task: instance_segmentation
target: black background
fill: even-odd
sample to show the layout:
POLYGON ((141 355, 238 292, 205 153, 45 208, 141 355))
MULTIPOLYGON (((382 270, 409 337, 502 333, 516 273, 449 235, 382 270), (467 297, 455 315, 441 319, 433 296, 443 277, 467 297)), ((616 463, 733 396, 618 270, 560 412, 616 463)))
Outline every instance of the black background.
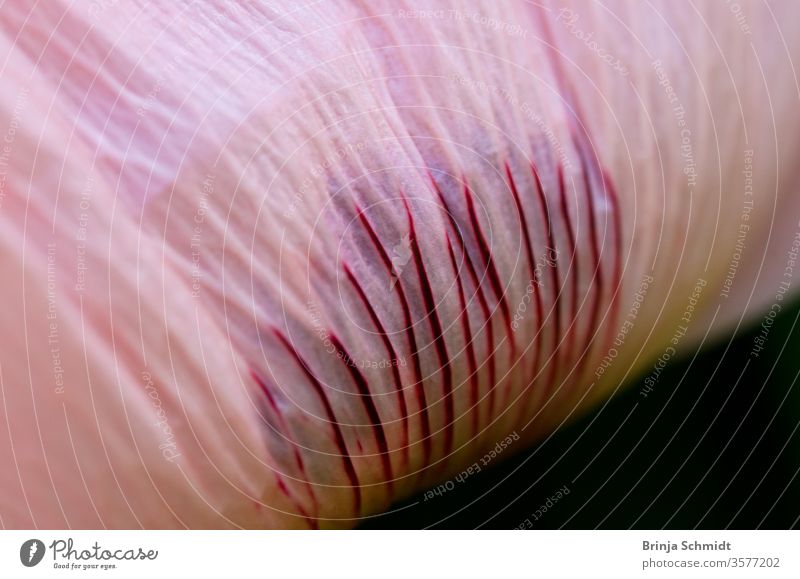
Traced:
POLYGON ((529 519, 533 529, 575 528, 647 529, 796 528, 800 514, 800 449, 800 388, 796 387, 800 364, 800 304, 795 304, 777 318, 759 358, 749 356, 759 325, 668 366, 646 400, 639 395, 644 375, 589 416, 565 426, 543 443, 455 485, 453 489, 424 501, 422 494, 394 507, 394 511, 364 520, 360 528, 512 529, 529 519), (571 490, 536 520, 531 516, 564 484, 571 490))

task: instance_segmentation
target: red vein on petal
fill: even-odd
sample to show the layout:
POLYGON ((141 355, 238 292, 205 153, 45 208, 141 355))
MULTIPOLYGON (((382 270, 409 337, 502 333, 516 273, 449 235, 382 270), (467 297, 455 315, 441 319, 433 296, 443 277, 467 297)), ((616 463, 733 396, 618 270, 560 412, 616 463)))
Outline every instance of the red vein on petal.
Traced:
POLYGON ((360 284, 348 266, 344 264, 345 273, 349 281, 356 291, 365 307, 373 324, 378 332, 391 361, 392 372, 402 423, 402 437, 400 443, 403 465, 407 465, 409 460, 409 420, 402 382, 398 366, 398 359, 397 354, 378 316, 360 284))
POLYGON ((371 427, 378 446, 384 476, 391 493, 394 480, 386 435, 380 417, 367 381, 359 369, 354 365, 353 360, 349 353, 344 347, 338 337, 332 334, 330 338, 334 347, 338 353, 337 357, 347 368, 359 392, 359 397, 370 421, 371 427))
POLYGON ((489 375, 488 406, 488 417, 490 421, 494 411, 496 391, 495 386, 496 373, 495 354, 498 346, 495 345, 491 310, 483 290, 483 286, 478 277, 476 269, 471 257, 465 246, 461 231, 456 222, 453 213, 450 209, 446 200, 438 185, 429 172, 429 177, 438 196, 445 209, 460 250, 464 256, 470 278, 476 288, 476 293, 485 321, 488 354, 486 362, 488 366, 489 375))
POLYGON ((273 471, 277 481, 278 486, 281 491, 295 506, 298 510, 301 516, 309 526, 310 529, 315 530, 319 528, 316 520, 310 517, 303 507, 289 490, 281 475, 273 471))
MULTIPOLYGON (((535 164, 531 162, 530 167, 536 186, 537 195, 542 213, 545 217, 547 226, 548 250, 552 257, 551 278, 554 293, 552 310, 554 310, 554 328, 551 353, 550 366, 545 386, 545 390, 553 383, 558 365, 559 354, 558 349, 560 334, 561 298, 560 275, 558 261, 559 252, 556 251, 552 227, 552 218, 541 180, 535 164)), ((539 396, 532 396, 530 401, 538 402, 539 396)), ((526 407, 526 416, 531 410, 526 407)), ((537 407, 534 403, 533 410, 537 407)))
MULTIPOLYGON (((583 175, 585 193, 587 198, 590 217, 591 250, 594 263, 593 285, 595 289, 593 296, 590 321, 584 341, 584 351, 581 356, 581 367, 590 359, 590 353, 592 346, 592 332, 596 331, 599 318, 601 299, 604 289, 604 278, 598 242, 596 219, 596 212, 590 180, 589 167, 586 158, 586 153, 581 145, 577 144, 576 148, 579 156, 583 175)), ((581 371, 576 375, 581 376, 581 371)))
MULTIPOLYGON (((570 258, 570 276, 572 281, 570 285, 570 307, 571 311, 569 328, 564 336, 566 346, 564 359, 569 363, 572 359, 572 353, 574 345, 574 340, 577 334, 577 307, 580 271, 580 261, 576 249, 576 239, 574 229, 570 215, 563 169, 559 163, 557 169, 559 192, 559 208, 566 227, 570 258)), ((551 383, 548 387, 548 394, 553 385, 551 383)))
POLYGON ((454 270, 457 283, 460 306, 460 315, 466 343, 465 347, 468 365, 470 384, 470 400, 472 437, 477 436, 479 429, 479 414, 478 410, 479 382, 479 378, 476 359, 473 346, 473 339, 471 331, 469 316, 463 285, 449 234, 447 236, 448 248, 451 264, 454 270))
POLYGON ((274 327, 273 332, 279 340, 293 357, 306 376, 312 387, 323 405, 327 420, 332 427, 336 444, 354 495, 354 510, 357 517, 361 512, 361 492, 359 480, 349 453, 340 427, 325 391, 324 387, 312 372, 306 362, 282 333, 274 327))
MULTIPOLYGON (((622 280, 622 235, 620 210, 616 190, 611 180, 601 167, 600 172, 603 184, 604 193, 611 203, 614 228, 614 278, 616 281, 616 288, 612 295, 611 308, 611 320, 617 320, 619 314, 620 292, 622 280)), ((606 339, 607 347, 611 347, 612 342, 614 338, 615 327, 613 323, 608 325, 608 329, 606 339)))
POLYGON ((434 339, 434 347, 436 351, 442 376, 442 393, 445 412, 445 429, 444 456, 448 457, 452 450, 454 425, 454 403, 452 391, 452 373, 448 351, 443 336, 442 327, 431 289, 431 284, 424 265, 419 244, 416 238, 416 232, 413 217, 405 197, 404 204, 409 224, 409 236, 411 240, 412 254, 414 258, 422 295, 426 306, 428 319, 434 339))
POLYGON ((536 286, 533 291, 535 301, 537 320, 537 325, 535 337, 536 343, 534 350, 534 357, 532 365, 531 380, 536 376, 540 360, 541 350, 541 334, 543 322, 543 307, 539 288, 539 278, 535 263, 533 244, 529 232, 527 222, 516 183, 513 176, 510 165, 506 161, 505 168, 509 184, 517 209, 520 220, 520 224, 524 237, 528 262, 529 263, 530 281, 536 286))
MULTIPOLYGON (((416 340, 413 330, 413 323, 409 305, 403 287, 402 280, 398 278, 394 287, 397 291, 403 311, 406 334, 410 350, 414 372, 415 382, 413 386, 416 398, 420 408, 420 414, 422 426, 423 464, 427 464, 430 460, 432 443, 431 439, 430 424, 427 401, 424 390, 420 363, 416 340)), ((367 232, 374 246, 378 252, 387 271, 388 277, 392 275, 393 268, 385 248, 379 239, 363 211, 357 208, 357 214, 360 221, 367 232)))
MULTIPOLYGON (((278 427, 283 434, 286 440, 292 445, 292 449, 296 464, 303 478, 302 480, 305 484, 309 493, 315 512, 319 513, 319 508, 318 501, 314 492, 313 486, 308 476, 302 456, 295 441, 291 439, 289 427, 272 394, 267 385, 258 373, 251 369, 250 373, 251 377, 256 383, 264 395, 270 408, 278 421, 278 427)), ((302 509, 301 505, 297 504, 298 508, 302 509)))
POLYGON ((463 191, 471 224, 482 259, 492 288, 504 319, 506 326, 506 332, 509 340, 510 350, 510 356, 512 360, 516 357, 516 346, 511 324, 510 312, 500 279, 494 264, 491 250, 486 242, 475 210, 472 191, 463 177, 463 191))
MULTIPOLYGON (((585 119, 580 102, 576 98, 571 84, 567 82, 568 77, 563 68, 563 64, 557 49, 547 16, 540 12, 544 17, 540 20, 542 27, 542 32, 548 53, 551 57, 550 61, 559 93, 575 117, 567 115, 566 120, 573 131, 578 129, 577 125, 580 124, 581 128, 586 128, 585 119)), ((597 165, 601 175, 604 191, 611 203, 615 230, 614 251, 615 268, 614 277, 617 281, 617 290, 613 292, 611 307, 611 319, 616 320, 619 313, 619 287, 621 283, 622 267, 621 263, 622 253, 622 235, 620 217, 620 209, 616 192, 613 184, 599 161, 597 165)), ((614 323, 609 323, 608 328, 606 342, 610 346, 614 331, 614 323)))

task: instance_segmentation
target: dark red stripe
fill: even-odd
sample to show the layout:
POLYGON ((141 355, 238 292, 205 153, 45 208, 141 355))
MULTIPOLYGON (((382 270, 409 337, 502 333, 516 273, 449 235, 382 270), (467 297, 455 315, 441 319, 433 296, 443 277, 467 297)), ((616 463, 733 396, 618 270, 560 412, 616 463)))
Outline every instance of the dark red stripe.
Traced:
MULTIPOLYGON (((600 252, 598 229, 596 223, 597 218, 591 186, 590 179, 593 174, 602 184, 604 195, 611 200, 614 223, 614 252, 615 270, 614 274, 619 281, 620 274, 621 245, 618 208, 616 204, 616 195, 612 185, 595 155, 589 158, 591 146, 584 133, 576 133, 573 129, 573 139, 580 159, 582 171, 584 175, 584 186, 588 200, 590 214, 591 218, 590 223, 592 238, 592 252, 595 264, 595 289, 591 317, 591 322, 584 341, 585 347, 581 362, 581 368, 578 382, 582 382, 587 362, 592 359, 590 353, 595 342, 592 336, 592 332, 598 329, 602 296, 605 291, 606 284, 600 252)), ((617 290, 611 298, 610 317, 603 343, 610 349, 615 325, 612 320, 616 320, 618 307, 617 290)))
POLYGON ((351 457, 348 452, 342 432, 326 394, 323 386, 310 370, 305 361, 282 333, 278 329, 273 328, 274 334, 294 358, 307 377, 312 387, 324 406, 326 416, 333 430, 336 445, 343 463, 344 468, 354 493, 354 510, 357 517, 361 515, 361 493, 360 484, 351 457))
POLYGON ((370 422, 373 433, 377 443, 380 454, 384 477, 391 493, 394 478, 392 470, 387 440, 381 419, 374 403, 373 397, 368 384, 363 375, 353 362, 352 358, 339 340, 334 334, 330 338, 339 355, 337 357, 347 368, 353 380, 360 395, 360 399, 370 422))
MULTIPOLYGON (((569 328, 564 337, 566 345, 564 358, 568 363, 572 362, 572 354, 575 338, 577 334, 577 307, 580 271, 580 260, 577 254, 575 233, 570 215, 563 168, 559 163, 557 170, 561 216, 565 223, 567 232, 570 257, 570 266, 567 275, 571 276, 570 293, 570 307, 571 311, 569 328)), ((552 388, 553 384, 549 384, 548 389, 552 388)))
POLYGON ((613 184, 609 177, 606 175, 605 171, 601 171, 604 187, 604 191, 608 196, 611 201, 612 207, 612 214, 614 219, 615 239, 615 278, 619 285, 622 281, 622 234, 620 218, 621 217, 617 194, 613 184))
POLYGON ((468 365, 470 384, 470 400, 472 437, 477 436, 479 428, 478 395, 479 397, 479 378, 476 359, 473 346, 473 341, 467 305, 463 286, 449 234, 447 235, 448 247, 451 262, 457 283, 460 306, 460 312, 459 316, 461 320, 466 343, 465 347, 468 365))
POLYGON ((476 269, 469 253, 466 248, 461 231, 445 198, 432 176, 429 174, 432 185, 445 209, 452 229, 464 258, 470 278, 475 286, 477 296, 485 321, 488 355, 486 361, 489 373, 488 408, 488 416, 490 420, 494 412, 496 392, 496 378, 495 353, 498 346, 494 342, 494 336, 492 320, 492 313, 477 274, 476 269))
MULTIPOLYGON (((288 488, 283 479, 278 473, 273 471, 274 475, 276 478, 278 486, 281 491, 291 502, 297 508, 300 515, 306 522, 312 530, 316 530, 319 528, 316 520, 310 517, 303 507, 291 493, 288 488)), ((260 508, 260 504, 256 503, 259 508, 260 508)))
MULTIPOLYGON (((614 277, 616 284, 611 300, 611 320, 616 320, 619 313, 620 289, 622 281, 622 234, 620 217, 620 210, 616 191, 612 182, 605 172, 602 168, 600 172, 602 179, 604 192, 610 201, 612 208, 612 212, 614 224, 614 242, 615 246, 614 255, 614 277)), ((615 327, 613 323, 610 323, 606 339, 607 347, 611 347, 614 336, 615 327)))
POLYGON ((595 288, 591 312, 591 316, 584 343, 584 351, 581 355, 582 367, 590 358, 590 352, 593 344, 592 333, 596 331, 600 312, 601 298, 604 292, 604 280, 598 242, 596 219, 596 211, 590 181, 590 168, 586 158, 585 142, 578 143, 576 138, 576 147, 580 159, 583 176, 585 193, 587 198, 590 217, 591 248, 594 264, 593 284, 595 288))
MULTIPOLYGON (((568 109, 574 115, 567 115, 566 119, 573 133, 585 127, 584 118, 579 101, 575 98, 573 88, 568 82, 557 47, 554 41, 547 17, 541 18, 543 36, 553 69, 554 77, 561 96, 564 100, 568 109)), ((613 185, 599 162, 598 167, 602 177, 604 191, 608 196, 613 207, 612 211, 614 218, 615 240, 615 271, 614 276, 617 281, 617 290, 613 292, 611 308, 611 321, 616 320, 619 312, 619 285, 621 281, 621 260, 622 248, 620 215, 617 195, 613 185)), ((606 341, 610 347, 611 340, 614 332, 614 322, 609 324, 606 341)))
MULTIPOLYGON (((556 250, 552 226, 552 216, 536 166, 531 161, 530 166, 536 186, 537 195, 542 213, 546 220, 548 244, 547 251, 554 260, 550 269, 554 295, 552 310, 554 314, 554 328, 548 376, 543 390, 547 389, 554 381, 559 359, 559 353, 558 349, 561 331, 561 289, 558 259, 559 254, 556 250)), ((533 395, 530 400, 534 402, 533 410, 540 397, 533 395)))
POLYGON ((290 430, 270 390, 256 371, 252 370, 250 372, 251 377, 256 383, 265 396, 268 404, 278 421, 278 427, 292 446, 293 453, 297 467, 303 477, 303 481, 306 486, 313 505, 316 512, 319 513, 318 502, 314 492, 313 487, 309 479, 302 456, 295 442, 291 439, 290 430))
POLYGON ((520 196, 509 164, 506 161, 505 168, 510 188, 515 202, 520 220, 520 224, 524 237, 527 256, 529 264, 530 279, 534 286, 534 295, 537 319, 537 324, 536 333, 534 339, 536 343, 534 350, 534 356, 531 374, 531 381, 537 375, 541 351, 541 334, 543 322, 543 307, 540 292, 538 288, 540 282, 535 262, 533 244, 530 238, 526 217, 521 202, 520 196))
POLYGON ((510 353, 512 361, 516 356, 516 346, 514 336, 512 330, 510 312, 507 302, 505 292, 494 264, 491 251, 483 235, 482 229, 478 220, 473 201, 473 195, 465 179, 464 178, 463 190, 473 231, 488 277, 505 322, 510 346, 510 353))
POLYGON ((368 312, 373 324, 380 335, 391 362, 392 372, 402 423, 402 430, 401 447, 403 464, 407 466, 409 458, 409 420, 402 382, 398 366, 399 362, 396 352, 378 316, 360 284, 348 266, 344 264, 345 274, 357 293, 368 312))
MULTIPOLYGON (((422 375, 417 345, 413 329, 413 323, 408 302, 403 287, 402 280, 398 279, 394 287, 397 292, 403 310, 406 335, 408 340, 415 380, 413 390, 420 408, 420 413, 422 430, 423 464, 427 464, 430 460, 432 444, 427 402, 423 386, 422 375)), ((365 214, 357 208, 358 217, 379 254, 389 276, 393 275, 393 267, 384 246, 380 241, 365 214)))
POLYGON ((431 284, 424 265, 419 244, 416 239, 416 234, 413 217, 406 199, 404 203, 409 225, 409 236, 412 242, 412 249, 422 295, 426 306, 428 319, 434 339, 434 344, 442 374, 442 393, 445 412, 445 428, 444 457, 449 456, 452 451, 454 424, 454 403, 452 391, 452 374, 449 356, 443 336, 442 328, 435 302, 431 289, 431 284))

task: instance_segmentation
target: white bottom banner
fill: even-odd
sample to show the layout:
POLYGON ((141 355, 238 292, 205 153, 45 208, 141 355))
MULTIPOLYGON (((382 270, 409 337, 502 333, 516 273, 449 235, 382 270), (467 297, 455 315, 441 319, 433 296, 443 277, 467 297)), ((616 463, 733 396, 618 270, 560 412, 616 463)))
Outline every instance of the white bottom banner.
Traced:
POLYGON ((227 577, 314 577, 357 579, 427 577, 556 577, 580 575, 608 577, 800 577, 800 535, 789 531, 381 531, 4 531, 0 533, 0 577, 157 577, 194 572, 205 578, 223 574, 227 577))

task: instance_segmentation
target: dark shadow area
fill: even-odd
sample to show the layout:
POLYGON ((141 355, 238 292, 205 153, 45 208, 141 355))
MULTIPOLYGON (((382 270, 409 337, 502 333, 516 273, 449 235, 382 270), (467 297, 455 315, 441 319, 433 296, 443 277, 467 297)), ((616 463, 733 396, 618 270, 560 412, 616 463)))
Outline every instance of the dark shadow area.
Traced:
POLYGON ((795 303, 775 319, 762 352, 756 357, 751 354, 755 338, 762 332, 759 325, 667 367, 646 399, 640 395, 644 376, 592 414, 559 430, 546 442, 492 468, 453 484, 451 489, 427 500, 421 494, 395 507, 401 510, 364 521, 360 528, 510 529, 520 527, 539 529, 570 528, 574 529, 741 528, 785 529, 798 526, 800 510, 800 442, 800 387, 796 384, 800 367, 800 303, 795 303))

